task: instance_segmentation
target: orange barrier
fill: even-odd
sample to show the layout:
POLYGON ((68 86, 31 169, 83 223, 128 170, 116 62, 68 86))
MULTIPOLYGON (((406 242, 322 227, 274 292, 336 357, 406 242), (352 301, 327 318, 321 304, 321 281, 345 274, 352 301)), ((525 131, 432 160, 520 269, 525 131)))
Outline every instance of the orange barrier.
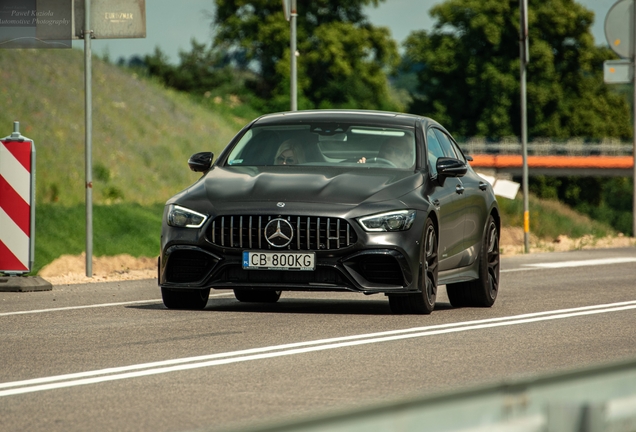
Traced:
MULTIPOLYGON (((528 168, 569 168, 586 169, 631 169, 634 165, 634 160, 632 156, 528 156, 528 168)), ((478 167, 485 168, 521 168, 523 161, 521 155, 472 155, 473 161, 469 164, 474 168, 478 167)))

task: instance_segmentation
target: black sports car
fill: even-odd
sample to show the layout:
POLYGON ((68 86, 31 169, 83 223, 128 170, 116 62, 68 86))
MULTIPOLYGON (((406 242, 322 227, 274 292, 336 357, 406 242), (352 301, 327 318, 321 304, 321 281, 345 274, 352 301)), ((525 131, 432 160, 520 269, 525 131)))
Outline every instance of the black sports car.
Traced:
POLYGON ((232 289, 237 300, 244 302, 276 302, 283 291, 344 291, 388 295, 392 312, 427 314, 434 309, 438 286, 445 284, 452 306, 491 307, 499 290, 499 247, 500 215, 492 187, 472 170, 466 157, 446 129, 430 118, 407 114, 356 110, 316 110, 263 115, 244 127, 214 161, 212 152, 195 153, 188 162, 191 169, 204 174, 197 182, 168 200, 164 212, 159 263, 159 283, 166 308, 204 309, 211 289, 232 289))

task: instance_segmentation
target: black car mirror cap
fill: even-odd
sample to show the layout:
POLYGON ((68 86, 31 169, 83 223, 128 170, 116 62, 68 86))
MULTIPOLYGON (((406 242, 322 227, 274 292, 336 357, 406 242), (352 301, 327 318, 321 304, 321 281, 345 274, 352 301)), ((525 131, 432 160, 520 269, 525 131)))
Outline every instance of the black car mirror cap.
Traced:
POLYGON ((438 175, 438 177, 444 177, 442 178, 451 177, 460 177, 464 176, 467 172, 467 164, 455 158, 441 157, 437 160, 436 166, 438 175))
POLYGON ((195 172, 204 172, 210 169, 214 155, 212 152, 200 152, 192 155, 189 159, 188 164, 191 170, 195 172))

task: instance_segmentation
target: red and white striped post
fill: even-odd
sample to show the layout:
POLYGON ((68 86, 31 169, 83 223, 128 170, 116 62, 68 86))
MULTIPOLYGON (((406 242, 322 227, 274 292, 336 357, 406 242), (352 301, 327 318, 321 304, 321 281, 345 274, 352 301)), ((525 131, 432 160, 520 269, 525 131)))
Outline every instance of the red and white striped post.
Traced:
POLYGON ((18 275, 30 272, 33 266, 34 256, 35 209, 34 203, 35 189, 35 149, 33 141, 19 134, 19 123, 14 121, 14 131, 10 136, 0 139, 0 273, 11 275, 18 275))

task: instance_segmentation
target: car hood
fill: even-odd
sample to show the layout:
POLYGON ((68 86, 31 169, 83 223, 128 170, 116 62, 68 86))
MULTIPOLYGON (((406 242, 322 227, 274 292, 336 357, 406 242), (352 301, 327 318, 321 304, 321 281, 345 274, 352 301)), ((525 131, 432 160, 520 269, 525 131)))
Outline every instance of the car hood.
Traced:
POLYGON ((186 201, 201 199, 205 197, 213 204, 258 201, 323 203, 347 205, 356 205, 366 202, 379 202, 398 198, 421 185, 423 181, 422 174, 408 171, 374 168, 360 168, 346 171, 341 168, 295 167, 285 166, 281 167, 216 167, 211 170, 197 183, 183 193, 187 195, 186 201))

